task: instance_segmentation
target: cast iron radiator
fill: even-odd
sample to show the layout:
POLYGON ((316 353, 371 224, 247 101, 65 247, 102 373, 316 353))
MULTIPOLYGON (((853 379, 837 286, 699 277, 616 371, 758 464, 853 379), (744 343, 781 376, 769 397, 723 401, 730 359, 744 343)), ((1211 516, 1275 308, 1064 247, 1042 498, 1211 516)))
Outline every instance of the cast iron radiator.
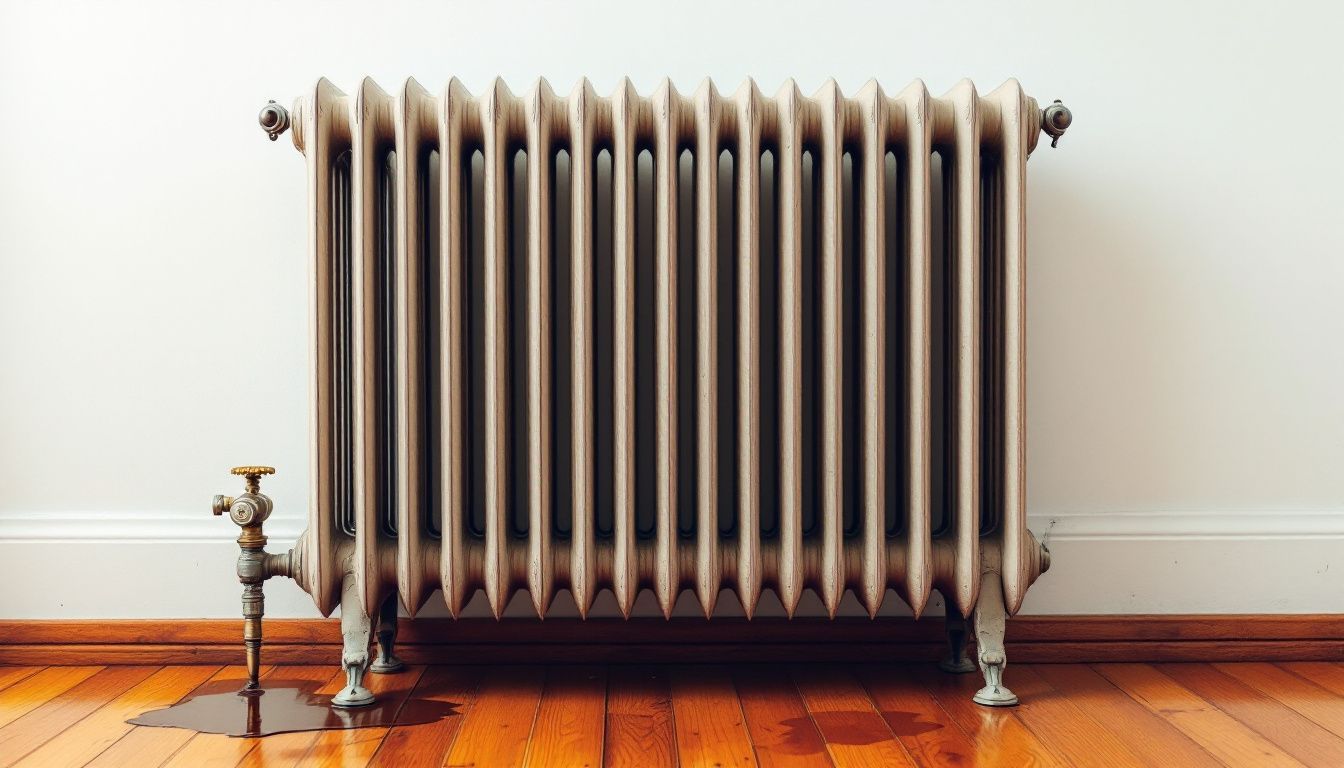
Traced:
MULTIPOLYGON (((628 617, 641 590, 650 589, 665 616, 688 588, 709 617, 722 588, 734 590, 748 618, 768 587, 792 617, 805 590, 814 589, 832 617, 847 589, 873 615, 893 588, 918 617, 936 588, 946 600, 952 652, 944 667, 967 672, 962 616, 973 618, 986 705, 1017 701, 1002 684, 1004 624, 1050 559, 1026 527, 1024 499, 1025 170, 1042 130, 1057 140, 1072 118, 1059 102, 1042 110, 1012 79, 984 96, 967 80, 934 98, 920 81, 891 96, 873 81, 849 98, 832 81, 808 98, 791 81, 767 98, 751 80, 727 97, 708 81, 686 96, 665 81, 647 98, 625 81, 607 98, 585 81, 563 98, 543 80, 520 98, 499 81, 477 96, 455 80, 436 96, 409 79, 394 97, 366 78, 350 96, 323 80, 294 106, 292 137, 307 163, 311 460, 309 527, 289 554, 266 555, 260 527, 272 505, 257 486, 267 467, 244 467, 249 492, 215 502, 241 525, 249 665, 258 664, 263 580, 291 575, 327 614, 341 604, 348 685, 335 702, 350 707, 373 701, 362 684, 374 622, 380 643, 373 671, 391 671, 397 602, 413 616, 439 588, 453 616, 481 589, 496 617, 520 588, 543 616, 559 589, 568 589, 583 616, 604 588, 628 617)), ((273 140, 290 126, 290 113, 272 102, 259 117, 273 140)))

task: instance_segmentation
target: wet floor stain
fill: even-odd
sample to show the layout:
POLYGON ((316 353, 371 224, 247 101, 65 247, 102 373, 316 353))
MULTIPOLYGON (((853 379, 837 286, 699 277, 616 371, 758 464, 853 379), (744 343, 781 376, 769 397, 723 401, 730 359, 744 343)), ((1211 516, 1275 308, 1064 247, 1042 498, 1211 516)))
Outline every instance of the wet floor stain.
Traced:
POLYGON ((913 736, 942 728, 943 724, 921 720, 919 713, 894 711, 855 711, 814 712, 808 717, 790 718, 779 722, 782 729, 779 749, 794 754, 812 754, 824 751, 824 743, 853 746, 869 745, 890 740, 894 737, 913 736), (824 742, 817 732, 824 735, 824 742))
POLYGON ((943 723, 921 720, 919 712, 883 711, 882 715, 892 733, 898 737, 907 736, 915 736, 943 728, 943 723))
POLYGON ((149 711, 126 722, 139 726, 176 727, 201 732, 243 737, 253 737, 298 731, 331 730, 430 723, 456 714, 458 705, 447 702, 419 699, 398 699, 387 695, 372 705, 353 709, 331 707, 330 695, 314 693, 312 684, 295 681, 275 681, 261 691, 261 695, 243 696, 237 693, 236 684, 228 689, 202 693, 170 707, 149 711))

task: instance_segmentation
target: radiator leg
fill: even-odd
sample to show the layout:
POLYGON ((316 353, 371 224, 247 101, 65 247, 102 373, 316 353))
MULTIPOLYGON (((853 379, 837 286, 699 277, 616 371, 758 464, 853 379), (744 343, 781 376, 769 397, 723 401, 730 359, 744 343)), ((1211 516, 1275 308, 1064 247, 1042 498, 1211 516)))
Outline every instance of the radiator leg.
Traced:
POLYGON ((374 703, 374 696, 363 684, 363 677, 369 665, 369 650, 371 630, 371 619, 362 607, 353 573, 347 570, 343 583, 341 610, 341 620, 343 640, 342 664, 346 674, 346 686, 331 700, 334 706, 344 708, 362 707, 374 703))
POLYGON ((957 608, 949 603, 945 607, 945 628, 948 647, 948 656, 939 662, 939 667, 942 671, 950 673, 969 673, 975 671, 976 665, 966 656, 967 634, 967 623, 957 608))
POLYGON ((385 600, 380 609, 378 620, 377 637, 378 653, 377 657, 370 666, 370 671, 379 674, 395 673, 404 670, 404 663, 395 656, 394 649, 397 631, 397 612, 398 600, 396 595, 392 595, 385 600))
POLYGON ((975 694, 974 702, 986 706, 1012 706, 1018 704, 1018 697, 1003 685, 1003 673, 1007 662, 1004 644, 1007 613, 999 573, 987 572, 982 579, 980 592, 973 615, 973 620, 977 641, 979 666, 984 676, 986 685, 975 694))

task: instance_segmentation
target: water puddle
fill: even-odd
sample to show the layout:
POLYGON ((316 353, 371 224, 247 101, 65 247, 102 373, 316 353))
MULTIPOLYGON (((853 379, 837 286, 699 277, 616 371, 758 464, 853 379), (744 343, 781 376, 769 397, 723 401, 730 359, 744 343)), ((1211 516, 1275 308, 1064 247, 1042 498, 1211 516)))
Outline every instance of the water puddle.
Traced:
POLYGON ((314 693, 312 684, 293 681, 276 681, 263 689, 260 695, 243 696, 238 694, 235 683, 226 691, 204 693, 166 708, 148 711, 126 722, 136 725, 160 727, 178 727, 206 733, 225 734, 238 737, 254 737, 291 732, 426 724, 457 714, 458 704, 427 699, 402 699, 389 695, 382 696, 374 705, 352 709, 331 707, 329 694, 314 693))

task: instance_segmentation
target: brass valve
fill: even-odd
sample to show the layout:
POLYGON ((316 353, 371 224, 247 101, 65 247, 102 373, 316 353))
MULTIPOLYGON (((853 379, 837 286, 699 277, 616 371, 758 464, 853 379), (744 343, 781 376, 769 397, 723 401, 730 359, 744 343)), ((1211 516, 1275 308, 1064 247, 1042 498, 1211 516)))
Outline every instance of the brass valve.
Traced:
POLYGON ((239 580, 243 585, 244 640, 248 678, 248 682, 242 693, 246 695, 260 695, 259 676, 262 631, 261 623, 264 612, 264 597, 261 586, 267 578, 276 575, 291 575, 292 552, 278 555, 265 552, 266 539, 262 527, 274 507, 271 499, 260 492, 260 476, 275 474, 275 468, 268 466, 250 465, 231 468, 232 475, 245 477, 245 492, 236 497, 217 495, 213 498, 212 511, 215 515, 222 515, 227 511, 232 521, 242 529, 238 541, 240 548, 237 569, 239 580))

